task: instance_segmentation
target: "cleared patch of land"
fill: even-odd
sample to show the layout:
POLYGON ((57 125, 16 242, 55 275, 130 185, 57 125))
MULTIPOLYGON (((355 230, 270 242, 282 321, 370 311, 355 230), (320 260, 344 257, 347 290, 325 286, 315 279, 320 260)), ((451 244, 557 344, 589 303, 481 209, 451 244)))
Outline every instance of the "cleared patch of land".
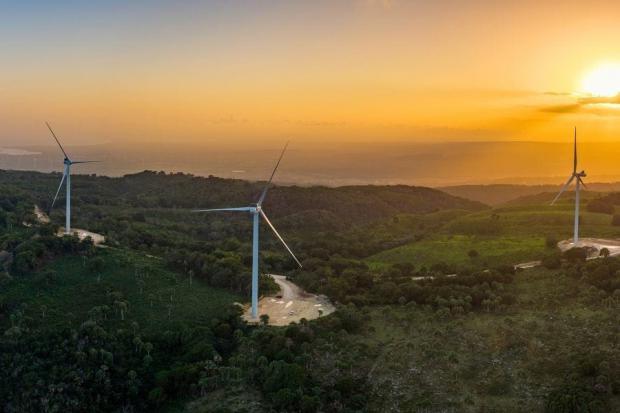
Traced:
MULTIPOLYGON (((100 234, 86 230, 77 228, 72 228, 71 233, 77 236, 80 240, 84 240, 85 238, 90 237, 95 245, 99 245, 105 243, 105 237, 100 234)), ((47 224, 51 222, 50 218, 46 213, 42 211, 38 205, 34 205, 34 213, 38 222, 43 224, 47 224)), ((64 227, 60 227, 57 233, 58 236, 65 236, 65 231, 64 227)))
MULTIPOLYGON (((279 326, 284 326, 294 322, 298 322, 302 319, 311 320, 327 315, 335 311, 335 308, 326 297, 319 296, 312 294, 306 292, 282 275, 277 275, 271 274, 271 276, 280 287, 280 293, 274 296, 268 296, 264 297, 259 301, 258 308, 259 315, 265 314, 269 316, 269 324, 279 326)), ((251 309, 248 307, 243 317, 248 321, 254 321, 250 313, 251 309)))

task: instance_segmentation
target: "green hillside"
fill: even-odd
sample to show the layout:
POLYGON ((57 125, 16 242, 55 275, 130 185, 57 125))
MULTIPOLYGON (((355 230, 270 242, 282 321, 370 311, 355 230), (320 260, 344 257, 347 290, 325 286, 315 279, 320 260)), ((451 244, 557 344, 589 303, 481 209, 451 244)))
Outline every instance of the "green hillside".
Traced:
MULTIPOLYGON (((417 266, 430 266, 441 263, 453 266, 469 266, 484 268, 494 265, 513 264, 541 259, 552 251, 555 243, 560 240, 571 238, 574 218, 574 200, 569 197, 560 201, 554 206, 533 201, 520 205, 502 207, 460 216, 445 221, 441 227, 431 232, 427 232, 424 238, 391 249, 387 249, 367 258, 367 262, 376 265, 409 262, 417 266)), ((612 225, 612 215, 607 213, 589 212, 588 198, 585 198, 581 215, 580 233, 582 237, 613 238, 620 237, 620 226, 612 225)), ((600 195, 591 199, 599 199, 600 195)))
MULTIPOLYGON (((61 327, 72 320, 78 324, 94 316, 101 319, 105 325, 121 328, 128 328, 136 322, 145 334, 163 330, 183 329, 208 325, 214 314, 222 313, 236 301, 242 301, 242 298, 224 290, 209 287, 200 279, 192 280, 191 286, 188 278, 166 269, 161 260, 122 250, 106 248, 91 257, 70 255, 53 261, 28 276, 17 277, 3 289, 2 302, 9 307, 24 306, 24 316, 30 317, 37 326, 53 329, 61 327)), ((0 327, 8 328, 8 319, 3 323, 0 327)))

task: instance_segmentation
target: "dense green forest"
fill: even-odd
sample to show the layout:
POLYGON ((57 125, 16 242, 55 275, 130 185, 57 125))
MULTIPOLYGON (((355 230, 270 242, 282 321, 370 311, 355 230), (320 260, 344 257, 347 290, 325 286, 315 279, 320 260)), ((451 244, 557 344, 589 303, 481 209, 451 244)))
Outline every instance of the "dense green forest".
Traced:
MULTIPOLYGON (((570 197, 552 209, 533 198, 495 209, 432 189, 401 186, 375 187, 274 187, 264 208, 300 258, 304 267, 299 270, 266 230, 262 236, 261 272, 284 273, 308 291, 327 295, 338 306, 335 314, 285 327, 245 324, 238 302, 247 302, 249 294, 250 220, 236 214, 195 214, 190 209, 250 205, 262 189, 261 183, 150 172, 116 178, 77 175, 73 180, 74 226, 105 234, 106 248, 97 248, 88 240, 54 236, 64 216, 62 207, 51 211, 52 224, 38 224, 32 212, 35 204, 47 209, 60 177, 55 174, 2 171, 0 177, 0 405, 5 412, 83 412, 137 412, 142 411, 183 412, 401 412, 488 411, 589 412, 620 411, 620 358, 618 314, 620 307, 620 260, 612 257, 586 261, 587 250, 571 250, 561 255, 554 243, 569 236, 572 217, 570 197), (541 259, 542 267, 516 272, 513 263, 541 259)), ((620 229, 615 217, 618 195, 587 195, 582 219, 585 236, 619 237, 620 229)), ((261 276, 261 293, 276 289, 268 277, 261 276)))

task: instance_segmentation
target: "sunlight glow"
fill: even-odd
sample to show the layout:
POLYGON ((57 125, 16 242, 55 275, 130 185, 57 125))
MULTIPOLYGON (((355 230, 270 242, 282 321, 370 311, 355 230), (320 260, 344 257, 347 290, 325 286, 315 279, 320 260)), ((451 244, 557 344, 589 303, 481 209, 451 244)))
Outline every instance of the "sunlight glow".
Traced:
POLYGON ((593 96, 600 97, 614 97, 620 93, 620 64, 606 64, 600 66, 586 75, 586 76, 583 80, 582 87, 583 91, 593 96))

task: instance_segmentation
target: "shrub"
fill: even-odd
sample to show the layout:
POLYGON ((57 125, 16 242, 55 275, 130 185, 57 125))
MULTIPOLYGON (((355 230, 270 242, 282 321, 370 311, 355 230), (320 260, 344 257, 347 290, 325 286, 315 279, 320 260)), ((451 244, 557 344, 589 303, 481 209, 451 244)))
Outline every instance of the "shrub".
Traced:
POLYGON ((585 261, 587 257, 587 250, 584 248, 576 247, 568 250, 563 253, 564 257, 568 260, 574 262, 580 261, 585 262, 585 261))
POLYGON ((575 413, 579 412, 588 413, 601 413, 609 411, 606 400, 598 394, 595 394, 590 386, 575 384, 577 383, 566 383, 548 394, 545 401, 544 413, 575 413))
POLYGON ((547 248, 556 248, 557 246, 558 241, 556 237, 549 235, 547 237, 546 235, 545 243, 547 248))
POLYGON ((542 260, 542 264, 545 268, 550 269, 556 269, 560 268, 561 264, 561 259, 559 255, 555 254, 554 255, 550 255, 543 258, 542 260))
POLYGON ((600 199, 594 199, 588 203, 587 207, 587 211, 592 212, 598 213, 613 214, 615 209, 613 204, 612 204, 600 199))

